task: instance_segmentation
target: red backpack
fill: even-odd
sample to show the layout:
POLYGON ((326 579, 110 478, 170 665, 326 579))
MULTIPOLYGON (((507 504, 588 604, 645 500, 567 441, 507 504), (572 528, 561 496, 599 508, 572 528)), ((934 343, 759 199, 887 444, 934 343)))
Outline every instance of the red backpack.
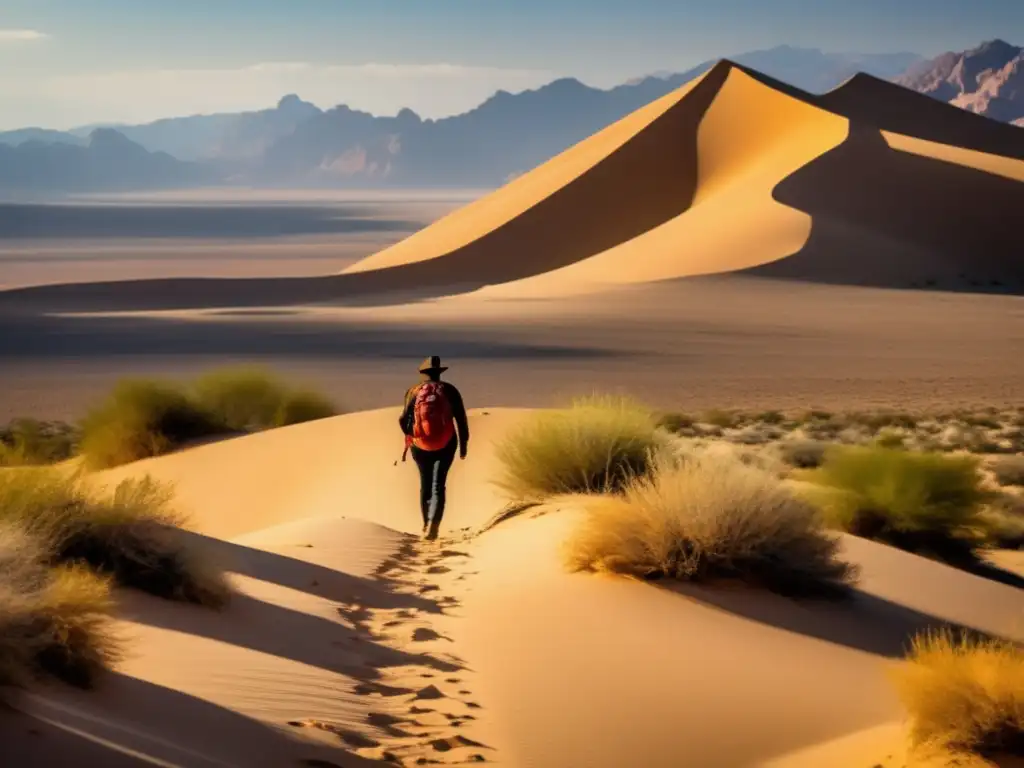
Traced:
POLYGON ((414 407, 413 443, 422 450, 435 451, 446 447, 455 433, 454 421, 452 408, 441 382, 429 381, 421 385, 417 392, 414 407))

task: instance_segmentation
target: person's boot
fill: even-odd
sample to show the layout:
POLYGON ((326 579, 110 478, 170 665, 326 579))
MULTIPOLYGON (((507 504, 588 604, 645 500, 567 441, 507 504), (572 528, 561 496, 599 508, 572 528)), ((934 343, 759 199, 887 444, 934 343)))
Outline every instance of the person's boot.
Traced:
POLYGON ((434 519, 429 525, 429 529, 426 535, 426 540, 437 540, 440 522, 434 519))

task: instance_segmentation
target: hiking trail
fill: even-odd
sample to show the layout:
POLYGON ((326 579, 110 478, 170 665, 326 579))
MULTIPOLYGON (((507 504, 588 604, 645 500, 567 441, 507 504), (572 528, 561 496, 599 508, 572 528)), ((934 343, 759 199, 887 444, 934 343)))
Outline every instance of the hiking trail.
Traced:
POLYGON ((379 679, 357 683, 355 693, 374 702, 366 719, 369 729, 385 738, 372 737, 365 732, 353 732, 320 722, 308 721, 292 725, 319 728, 335 733, 356 755, 401 766, 443 765, 462 766, 496 762, 494 749, 465 735, 465 727, 477 719, 482 707, 476 699, 465 662, 452 651, 453 641, 442 632, 440 617, 450 617, 461 604, 460 597, 471 588, 467 582, 474 574, 469 554, 459 547, 470 537, 465 531, 431 541, 407 534, 394 555, 380 564, 373 574, 382 587, 396 594, 412 595, 426 602, 430 609, 366 607, 357 601, 339 603, 338 611, 356 633, 355 638, 422 656, 424 663, 381 669, 379 679))

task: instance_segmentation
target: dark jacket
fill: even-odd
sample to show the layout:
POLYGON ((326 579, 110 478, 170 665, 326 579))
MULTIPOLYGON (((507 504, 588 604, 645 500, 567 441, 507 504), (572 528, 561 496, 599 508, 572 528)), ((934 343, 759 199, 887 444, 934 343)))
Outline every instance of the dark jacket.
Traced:
MULTIPOLYGON (((469 430, 468 421, 463 400, 460 392, 454 385, 446 381, 440 381, 451 405, 461 452, 466 453, 469 439, 469 430)), ((398 420, 404 435, 412 436, 415 416, 414 407, 416 395, 419 389, 427 381, 421 381, 406 391, 402 414, 398 420)))

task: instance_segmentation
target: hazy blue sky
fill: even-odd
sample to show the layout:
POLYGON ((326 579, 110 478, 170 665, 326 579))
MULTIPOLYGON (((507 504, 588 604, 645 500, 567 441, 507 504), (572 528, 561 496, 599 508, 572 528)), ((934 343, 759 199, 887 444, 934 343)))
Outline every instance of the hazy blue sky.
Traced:
POLYGON ((102 120, 145 120, 167 115, 263 107, 290 90, 323 106, 345 103, 379 113, 392 113, 405 104, 426 115, 435 116, 466 110, 499 88, 522 90, 565 74, 602 87, 655 70, 683 70, 706 59, 785 44, 835 51, 878 52, 912 51, 926 55, 970 47, 993 37, 1024 43, 1024 0, 588 0, 2 0, 0 7, 0 128, 39 124, 58 128, 102 120))

